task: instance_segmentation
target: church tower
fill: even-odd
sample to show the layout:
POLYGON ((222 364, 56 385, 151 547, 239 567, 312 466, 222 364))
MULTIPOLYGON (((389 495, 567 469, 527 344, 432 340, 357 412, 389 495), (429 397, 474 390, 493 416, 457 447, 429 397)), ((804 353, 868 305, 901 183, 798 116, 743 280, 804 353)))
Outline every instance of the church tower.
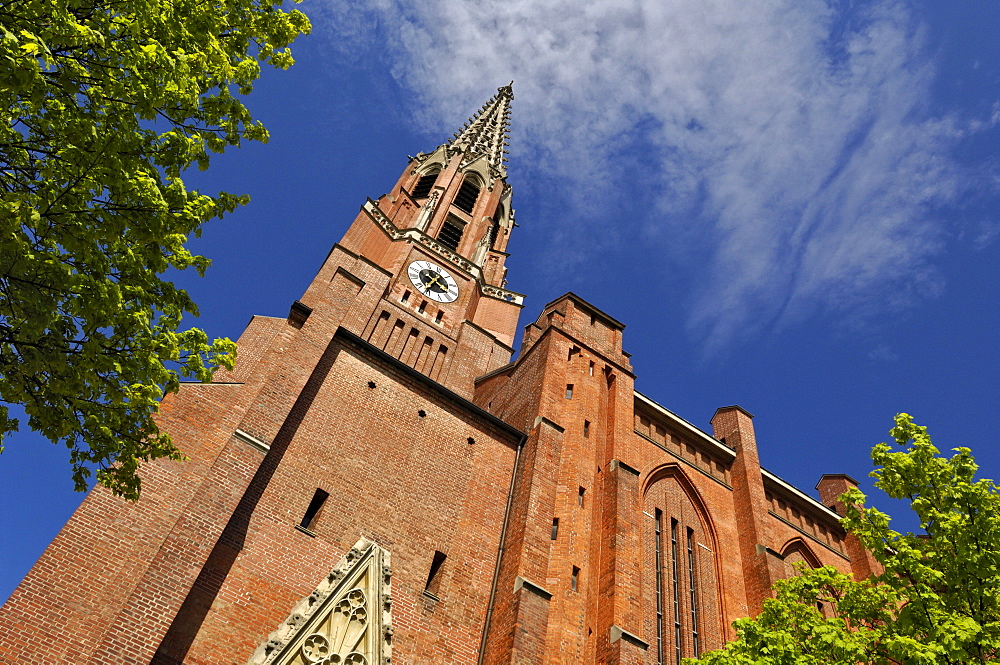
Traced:
POLYGON ((411 159, 390 192, 366 203, 286 317, 255 316, 239 339, 239 358, 234 372, 220 371, 211 384, 189 383, 163 400, 158 421, 191 460, 184 463, 153 463, 143 470, 142 500, 125 504, 99 487, 94 489, 0 612, 0 663, 210 663, 387 665, 396 643, 395 663, 475 661, 491 596, 515 461, 524 434, 472 403, 476 377, 508 364, 523 296, 505 289, 505 252, 514 220, 504 162, 513 88, 503 86, 449 142, 411 159), (440 588, 462 588, 460 596, 443 597, 440 588))
POLYGON ((514 219, 504 157, 513 89, 503 86, 449 142, 411 159, 390 192, 366 203, 286 317, 254 316, 240 337, 237 367, 206 384, 188 383, 164 399, 157 419, 190 461, 149 463, 142 471, 142 499, 131 505, 95 487, 0 611, 0 662, 81 665, 494 665, 529 664, 676 665, 732 639, 731 620, 758 613, 775 580, 795 573, 791 564, 832 565, 863 578, 877 569, 870 555, 839 524, 837 497, 856 482, 842 474, 822 476, 819 501, 761 468, 752 415, 735 404, 717 409, 708 433, 635 390, 632 360, 623 347, 624 324, 571 292, 549 303, 524 330, 517 358, 511 359, 522 295, 506 289, 506 251, 514 219))
MULTIPOLYGON (((512 86, 502 87, 449 141, 428 154, 420 153, 410 162, 389 194, 366 203, 342 241, 342 249, 366 258, 392 275, 386 295, 359 335, 382 350, 467 398, 472 396, 474 378, 509 362, 523 296, 505 289, 505 251, 514 222, 510 187, 506 181, 506 155, 512 86)), ((315 294, 309 290, 303 300, 305 305, 315 294)))

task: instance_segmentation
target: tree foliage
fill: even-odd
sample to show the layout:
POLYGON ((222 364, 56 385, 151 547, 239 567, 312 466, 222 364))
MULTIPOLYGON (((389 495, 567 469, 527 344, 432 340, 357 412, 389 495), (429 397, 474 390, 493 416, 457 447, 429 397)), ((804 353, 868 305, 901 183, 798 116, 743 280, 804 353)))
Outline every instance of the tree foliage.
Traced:
POLYGON ((832 568, 801 569, 799 576, 776 583, 776 598, 765 601, 762 613, 756 618, 736 621, 737 639, 724 648, 688 662, 709 665, 819 664, 959 664, 995 661, 1000 655, 1000 493, 992 480, 974 478, 978 468, 968 448, 956 448, 950 458, 941 457, 924 428, 914 424, 908 414, 899 414, 891 434, 902 451, 882 442, 873 451, 875 485, 892 498, 908 500, 926 534, 900 533, 891 529, 889 516, 875 509, 863 507, 865 496, 856 489, 843 496, 849 507, 842 524, 868 548, 885 572, 861 582, 832 568))
POLYGON ((210 262, 184 246, 206 221, 232 211, 247 198, 224 193, 211 196, 187 189, 180 175, 191 165, 207 168, 210 155, 247 140, 266 141, 267 133, 238 99, 250 92, 264 62, 283 69, 294 63, 287 46, 310 26, 303 13, 281 10, 279 0, 0 0, 0 261, 0 440, 19 426, 7 406, 22 404, 31 428, 69 447, 75 488, 84 490, 93 468, 100 483, 133 500, 141 490, 136 470, 145 459, 184 457, 152 418, 164 393, 178 390, 180 376, 208 380, 217 366, 233 367, 235 344, 225 339, 209 342, 203 330, 180 330, 182 315, 198 313, 188 294, 163 277, 169 269, 205 271, 210 262))

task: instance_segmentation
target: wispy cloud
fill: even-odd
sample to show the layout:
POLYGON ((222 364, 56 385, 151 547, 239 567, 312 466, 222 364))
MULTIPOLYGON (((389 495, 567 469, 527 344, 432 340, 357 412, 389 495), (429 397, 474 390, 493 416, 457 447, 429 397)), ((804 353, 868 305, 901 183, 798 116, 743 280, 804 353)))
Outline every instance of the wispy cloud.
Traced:
POLYGON ((963 183, 947 151, 966 130, 950 119, 929 117, 925 104, 934 75, 932 62, 923 51, 920 29, 901 2, 842 3, 836 0, 704 0, 697 2, 658 0, 527 0, 377 1, 326 0, 327 26, 346 50, 361 48, 369 27, 378 26, 379 49, 387 49, 397 78, 422 98, 429 121, 450 126, 491 87, 515 78, 518 134, 514 148, 564 178, 594 179, 595 174, 631 169, 663 187, 658 212, 645 222, 647 237, 675 237, 697 222, 700 239, 663 244, 663 253, 700 252, 706 259, 691 302, 689 329, 715 346, 822 311, 843 314, 901 305, 941 286, 931 259, 942 248, 944 229, 932 210, 957 196, 963 183), (623 156, 622 143, 641 139, 643 154, 623 156), (641 138, 628 132, 642 126, 641 138))

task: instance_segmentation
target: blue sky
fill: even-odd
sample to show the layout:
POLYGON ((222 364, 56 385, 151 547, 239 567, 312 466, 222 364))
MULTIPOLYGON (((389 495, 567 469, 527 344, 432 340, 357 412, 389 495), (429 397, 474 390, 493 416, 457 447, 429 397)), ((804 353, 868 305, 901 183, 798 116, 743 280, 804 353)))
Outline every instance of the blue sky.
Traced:
MULTIPOLYGON (((272 141, 216 157, 210 170, 190 176, 202 189, 251 194, 252 204, 209 227, 193 247, 215 261, 206 278, 179 277, 202 308, 197 324, 213 336, 237 337, 252 314, 284 315, 366 199, 387 192, 406 164, 406 156, 441 144, 499 86, 515 80, 510 173, 518 224, 510 245, 509 288, 529 295, 521 323, 532 321, 544 304, 570 289, 627 324, 625 335, 640 391, 704 429, 716 407, 736 403, 754 413, 763 466, 809 492, 823 473, 845 472, 866 481, 871 445, 885 439, 895 413, 906 410, 929 428, 940 448, 971 445, 987 478, 999 475, 1000 447, 989 437, 998 408, 1000 301, 1000 39, 1000 3, 983 0, 956 3, 790 0, 480 2, 306 0, 315 32, 295 45, 296 66, 286 72, 266 72, 248 106, 271 129, 272 141)), ((0 598, 6 597, 83 498, 71 489, 65 450, 24 432, 10 437, 0 461, 0 498, 8 536, 0 546, 0 598)))

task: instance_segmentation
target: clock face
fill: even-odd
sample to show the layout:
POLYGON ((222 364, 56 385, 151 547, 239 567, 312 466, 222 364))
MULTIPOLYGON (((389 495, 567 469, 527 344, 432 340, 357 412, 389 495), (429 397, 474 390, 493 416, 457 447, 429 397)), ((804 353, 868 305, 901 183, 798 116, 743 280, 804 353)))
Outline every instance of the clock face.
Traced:
POLYGON ((453 277, 441 267, 433 263, 420 260, 410 264, 407 271, 412 284, 420 293, 433 300, 443 303, 453 302, 459 296, 459 288, 453 277))

